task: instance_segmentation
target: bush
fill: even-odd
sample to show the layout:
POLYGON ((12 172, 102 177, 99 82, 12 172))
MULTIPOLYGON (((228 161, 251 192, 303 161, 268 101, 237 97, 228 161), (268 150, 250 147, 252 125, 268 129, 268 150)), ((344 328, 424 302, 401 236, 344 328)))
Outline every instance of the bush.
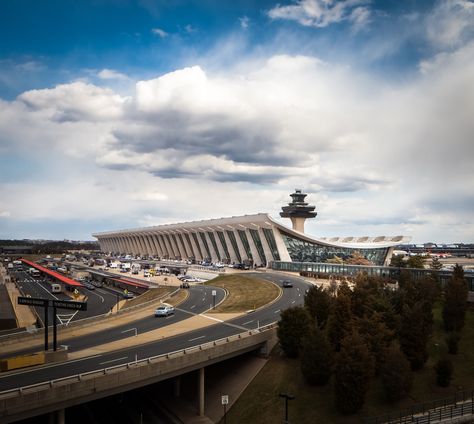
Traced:
POLYGON ((400 349, 398 345, 392 345, 386 350, 385 359, 381 367, 380 375, 384 391, 386 398, 390 401, 396 401, 402 399, 410 390, 413 379, 413 374, 411 370, 410 363, 400 349))
POLYGON ((442 387, 448 387, 452 378, 453 374, 453 366, 451 360, 448 358, 442 358, 436 363, 435 368, 437 379, 437 384, 442 387))
POLYGON ((298 356, 303 338, 306 337, 309 331, 310 322, 310 318, 306 310, 302 307, 293 307, 282 311, 278 326, 277 333, 280 345, 283 351, 288 357, 292 357, 294 358, 298 356))
POLYGON ((301 369, 303 376, 308 383, 312 385, 325 385, 328 381, 332 373, 333 359, 334 353, 331 348, 331 346, 325 335, 316 324, 314 329, 312 329, 308 337, 303 340, 301 352, 301 369))

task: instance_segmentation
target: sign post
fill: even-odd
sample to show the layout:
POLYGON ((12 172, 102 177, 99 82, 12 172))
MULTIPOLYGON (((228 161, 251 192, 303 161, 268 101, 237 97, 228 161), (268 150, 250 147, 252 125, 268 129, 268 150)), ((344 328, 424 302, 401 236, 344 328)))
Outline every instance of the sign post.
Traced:
POLYGON ((213 302, 213 309, 215 309, 215 304, 217 291, 216 290, 212 290, 213 302))
POLYGON ((229 402, 229 396, 227 395, 222 395, 221 397, 221 401, 224 408, 224 424, 227 424, 226 415, 226 409, 227 405, 229 402))
POLYGON ((82 302, 63 300, 52 300, 40 298, 18 296, 18 305, 24 305, 40 307, 44 308, 45 341, 45 351, 47 351, 49 347, 48 333, 49 321, 49 306, 52 306, 53 310, 53 350, 57 351, 57 321, 56 319, 57 309, 79 310, 83 311, 87 310, 87 302, 82 302))

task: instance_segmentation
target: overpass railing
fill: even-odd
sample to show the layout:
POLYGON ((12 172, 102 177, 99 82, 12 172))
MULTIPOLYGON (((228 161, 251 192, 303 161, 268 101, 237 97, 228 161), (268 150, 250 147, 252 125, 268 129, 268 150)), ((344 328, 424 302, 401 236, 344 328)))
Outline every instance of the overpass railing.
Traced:
POLYGON ((99 369, 82 373, 51 380, 7 390, 0 392, 0 401, 24 395, 31 394, 57 387, 61 387, 87 380, 89 380, 107 375, 118 373, 132 369, 157 363, 166 360, 171 359, 214 348, 214 347, 223 345, 276 329, 277 323, 275 322, 264 326, 234 335, 190 347, 146 358, 99 369))

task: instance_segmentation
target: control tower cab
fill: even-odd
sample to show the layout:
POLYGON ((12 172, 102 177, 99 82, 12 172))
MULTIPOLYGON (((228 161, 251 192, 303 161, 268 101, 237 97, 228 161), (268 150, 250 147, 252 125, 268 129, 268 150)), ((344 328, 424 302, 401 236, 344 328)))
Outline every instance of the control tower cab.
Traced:
POLYGON ((282 206, 282 212, 280 212, 280 216, 284 218, 290 218, 292 222, 293 226, 293 230, 298 231, 304 234, 304 223, 307 218, 315 218, 318 213, 314 211, 316 206, 312 206, 305 202, 304 200, 307 195, 308 194, 302 193, 301 189, 295 189, 294 193, 290 195, 292 197, 293 201, 286 206, 282 206))

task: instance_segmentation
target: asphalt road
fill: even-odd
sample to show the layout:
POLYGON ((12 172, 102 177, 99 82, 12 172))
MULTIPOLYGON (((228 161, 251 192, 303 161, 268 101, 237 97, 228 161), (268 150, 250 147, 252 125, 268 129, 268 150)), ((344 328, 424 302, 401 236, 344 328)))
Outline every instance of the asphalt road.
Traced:
MULTIPOLYGON (((251 274, 275 282, 280 285, 283 279, 292 281, 295 287, 283 289, 283 295, 275 302, 254 312, 227 322, 217 323, 211 326, 150 343, 130 347, 116 351, 56 364, 52 364, 36 368, 19 370, 8 374, 0 375, 0 391, 1 391, 86 372, 166 353, 179 350, 222 338, 277 321, 281 311, 289 307, 303 304, 304 294, 309 285, 298 278, 284 276, 280 274, 268 272, 251 274)), ((106 336, 105 333, 98 338, 97 332, 83 338, 80 345, 73 341, 71 347, 77 349, 94 344, 101 344, 106 336)), ((184 305, 176 313, 174 319, 186 317, 191 313, 198 313, 184 310, 184 305)), ((154 328, 162 324, 154 318, 154 328)), ((141 325, 150 325, 146 318, 141 325)), ((167 319, 163 320, 167 324, 173 322, 167 319)), ((187 302, 191 310, 191 303, 189 298, 187 302)), ((209 286, 205 286, 209 289, 216 289, 209 286)), ((131 322, 126 326, 131 328, 131 322)), ((201 301, 203 307, 205 302, 201 301)))

